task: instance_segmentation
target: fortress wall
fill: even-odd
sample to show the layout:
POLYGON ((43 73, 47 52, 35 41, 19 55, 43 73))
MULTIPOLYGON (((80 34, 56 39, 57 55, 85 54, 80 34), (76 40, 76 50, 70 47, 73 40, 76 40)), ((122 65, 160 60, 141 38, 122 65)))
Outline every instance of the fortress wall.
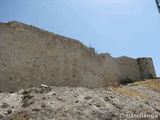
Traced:
POLYGON ((92 50, 88 49, 88 48, 78 41, 58 35, 47 32, 36 28, 32 26, 28 26, 24 24, 15 22, 10 23, 6 24, 1 23, 0 26, 0 83, 1 81, 0 87, 0 91, 13 91, 21 88, 25 88, 33 86, 38 86, 41 84, 53 85, 58 86, 81 86, 94 88, 95 87, 104 87, 108 81, 117 81, 118 76, 117 75, 117 70, 115 66, 115 61, 111 56, 103 57, 97 54, 92 50))
POLYGON ((119 66, 116 60, 116 59, 113 58, 110 54, 106 53, 107 54, 100 54, 100 55, 103 59, 102 63, 103 65, 102 69, 104 72, 103 77, 104 75, 104 80, 106 85, 112 82, 119 82, 120 80, 120 75, 121 77, 120 72, 119 66))
POLYGON ((21 88, 25 88, 34 86, 38 86, 42 84, 57 86, 80 86, 93 88, 98 87, 104 87, 108 85, 113 82, 120 82, 128 77, 132 77, 136 81, 142 78, 141 73, 143 73, 143 78, 148 78, 148 74, 152 73, 154 69, 151 65, 151 62, 147 61, 148 68, 147 66, 148 71, 144 71, 145 67, 143 64, 143 60, 139 60, 138 65, 136 60, 131 58, 125 57, 121 57, 116 59, 108 54, 96 54, 94 49, 88 48, 77 40, 72 39, 49 32, 39 29, 33 26, 26 25, 22 23, 16 22, 10 22, 8 23, 0 23, 0 86, 0 91, 13 91, 17 90, 21 88), (150 72, 150 68, 153 68, 150 72))
POLYGON ((119 65, 120 71, 120 80, 124 80, 128 78, 132 79, 133 81, 137 81, 142 79, 141 72, 138 64, 136 59, 131 58, 123 56, 124 57, 120 57, 116 59, 119 65))
POLYGON ((140 67, 140 69, 142 76, 143 79, 151 79, 156 78, 156 76, 155 71, 153 63, 152 58, 138 58, 137 61, 140 67))

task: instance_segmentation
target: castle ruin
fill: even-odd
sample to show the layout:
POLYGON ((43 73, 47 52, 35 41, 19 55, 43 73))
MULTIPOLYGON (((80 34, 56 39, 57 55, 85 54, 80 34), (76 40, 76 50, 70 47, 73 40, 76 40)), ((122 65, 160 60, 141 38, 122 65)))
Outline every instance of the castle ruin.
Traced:
POLYGON ((118 83, 123 82, 127 79, 131 79, 133 82, 145 79, 156 78, 153 62, 151 58, 140 58, 136 59, 125 57, 114 58, 108 54, 96 54, 94 50, 87 47, 81 43, 79 41, 62 36, 49 32, 40 29, 33 26, 17 22, 9 22, 7 23, 0 23, 0 91, 13 91, 17 90, 21 88, 25 88, 34 86, 38 86, 42 84, 57 86, 72 86, 74 87, 79 86, 92 88, 99 87, 105 87, 110 83, 114 82, 118 83))

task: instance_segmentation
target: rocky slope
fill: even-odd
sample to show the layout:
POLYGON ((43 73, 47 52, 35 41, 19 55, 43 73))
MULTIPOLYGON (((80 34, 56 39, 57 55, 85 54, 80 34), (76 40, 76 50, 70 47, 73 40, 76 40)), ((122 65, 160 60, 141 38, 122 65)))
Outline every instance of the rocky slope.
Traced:
POLYGON ((26 89, 22 89, 17 92, 11 93, 3 92, 5 93, 0 93, 0 120, 160 120, 160 79, 153 79, 134 83, 126 85, 122 85, 118 87, 114 87, 98 88, 91 89, 79 87, 57 87, 42 85, 39 87, 35 87, 26 89))

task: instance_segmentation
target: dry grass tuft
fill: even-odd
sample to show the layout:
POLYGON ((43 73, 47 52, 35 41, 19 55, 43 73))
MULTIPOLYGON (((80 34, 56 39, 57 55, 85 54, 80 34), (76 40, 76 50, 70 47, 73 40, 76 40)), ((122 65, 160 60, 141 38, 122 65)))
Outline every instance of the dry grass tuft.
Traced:
POLYGON ((109 83, 105 83, 105 85, 106 87, 117 88, 119 87, 119 83, 117 82, 107 82, 109 83))
POLYGON ((144 86, 149 89, 156 90, 154 91, 160 92, 160 79, 151 79, 144 81, 136 82, 131 85, 136 86, 144 86))
POLYGON ((33 116, 29 115, 27 112, 21 111, 23 112, 19 112, 15 114, 15 115, 10 118, 10 120, 30 120, 32 118, 33 120, 33 116))
POLYGON ((119 89, 115 90, 116 93, 129 96, 139 96, 139 97, 144 99, 148 98, 148 97, 141 93, 135 90, 128 88, 121 88, 123 89, 119 89))

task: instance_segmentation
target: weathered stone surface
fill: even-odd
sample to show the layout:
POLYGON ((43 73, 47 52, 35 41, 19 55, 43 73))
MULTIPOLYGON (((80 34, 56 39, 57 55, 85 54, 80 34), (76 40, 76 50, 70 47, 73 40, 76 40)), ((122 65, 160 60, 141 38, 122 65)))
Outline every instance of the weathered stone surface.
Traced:
POLYGON ((30 26, 17 22, 10 22, 5 24, 0 22, 0 54, 1 52, 0 59, 0 90, 3 91, 11 90, 16 90, 20 88, 26 88, 32 86, 38 86, 41 84, 53 85, 58 86, 73 86, 96 87, 103 87, 107 81, 117 81, 119 71, 115 60, 109 55, 104 55, 104 57, 95 53, 94 51, 89 49, 81 43, 79 41, 68 38, 55 34, 30 26))
POLYGON ((155 70, 153 64, 152 58, 138 58, 137 61, 140 68, 141 74, 143 79, 151 79, 156 78, 155 70))
MULTIPOLYGON (((136 61, 129 58, 125 58, 122 61, 120 58, 116 59, 112 57, 108 54, 96 54, 94 50, 87 47, 78 41, 49 32, 42 30, 32 26, 26 25, 22 23, 16 22, 10 22, 8 23, 0 23, 0 91, 12 91, 17 90, 21 88, 27 88, 33 86, 38 86, 41 84, 51 85, 58 86, 75 86, 92 87, 90 88, 99 87, 103 87, 109 85, 110 82, 118 82, 121 80, 130 76, 137 80, 142 79, 141 72, 142 74, 143 69, 140 70, 138 65, 136 61), (122 64, 118 62, 122 62, 122 64)), ((145 72, 145 76, 151 73, 155 69, 153 68, 149 72, 145 72)), ((153 63, 150 62, 151 65, 148 66, 153 66, 153 63)))
POLYGON ((131 58, 127 57, 123 56, 125 57, 121 57, 117 58, 118 63, 120 68, 120 80, 124 80, 128 78, 131 79, 138 80, 142 79, 142 78, 139 66, 136 59, 131 58))

